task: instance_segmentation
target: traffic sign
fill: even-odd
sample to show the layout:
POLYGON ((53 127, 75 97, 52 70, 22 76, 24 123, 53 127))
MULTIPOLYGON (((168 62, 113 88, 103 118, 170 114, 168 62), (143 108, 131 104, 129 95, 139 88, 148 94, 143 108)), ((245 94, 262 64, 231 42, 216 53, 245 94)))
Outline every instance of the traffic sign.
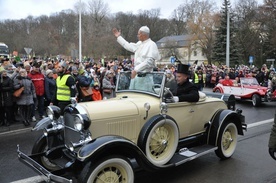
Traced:
POLYGON ((171 56, 170 61, 173 65, 176 59, 174 56, 171 56))
POLYGON ((32 48, 24 48, 25 51, 28 56, 32 50, 32 48))
POLYGON ((254 57, 253 56, 249 56, 249 63, 252 64, 254 59, 254 57))
POLYGON ((274 62, 276 60, 274 59, 266 59, 267 62, 274 62))

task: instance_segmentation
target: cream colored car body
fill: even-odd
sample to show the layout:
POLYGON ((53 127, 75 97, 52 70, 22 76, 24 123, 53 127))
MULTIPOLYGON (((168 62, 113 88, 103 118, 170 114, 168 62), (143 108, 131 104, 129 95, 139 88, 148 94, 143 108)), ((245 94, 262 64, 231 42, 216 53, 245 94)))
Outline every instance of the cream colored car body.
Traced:
MULTIPOLYGON (((154 96, 146 92, 125 91, 127 92, 118 92, 115 98, 100 101, 81 103, 79 103, 85 110, 91 120, 90 130, 92 134, 93 139, 103 135, 115 135, 122 136, 136 143, 140 132, 144 124, 153 116, 160 114, 160 105, 162 101, 162 96, 154 96), (150 109, 148 115, 144 105, 146 103, 150 104, 150 109)), ((201 93, 199 102, 189 103, 191 102, 184 102, 168 103, 168 108, 167 115, 171 116, 176 122, 179 128, 180 139, 193 135, 201 133, 205 131, 205 126, 211 119, 218 109, 228 109, 224 101, 216 98, 206 97, 205 93, 201 93)))

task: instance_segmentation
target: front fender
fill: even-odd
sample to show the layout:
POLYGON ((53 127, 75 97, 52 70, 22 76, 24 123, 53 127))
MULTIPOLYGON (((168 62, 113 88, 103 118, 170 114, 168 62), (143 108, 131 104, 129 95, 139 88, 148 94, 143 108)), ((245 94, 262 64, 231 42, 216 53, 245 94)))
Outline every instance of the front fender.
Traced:
POLYGON ((208 144, 216 146, 217 139, 220 129, 221 125, 226 122, 230 120, 236 125, 238 132, 239 135, 244 135, 243 130, 245 125, 243 119, 244 121, 244 116, 240 114, 235 111, 229 110, 219 110, 212 119, 208 133, 208 140, 207 142, 208 144))
POLYGON ((32 131, 35 131, 42 130, 46 128, 50 125, 53 120, 52 120, 48 117, 46 117, 42 119, 38 122, 36 124, 33 128, 32 131))
POLYGON ((96 161, 102 158, 111 155, 115 155, 113 154, 124 156, 128 158, 135 158, 138 164, 145 169, 150 171, 158 169, 146 158, 146 156, 145 155, 139 147, 133 142, 123 137, 119 136, 112 136, 108 135, 110 136, 102 136, 95 139, 80 148, 77 154, 77 157, 79 161, 83 162, 92 161, 90 162, 96 161))

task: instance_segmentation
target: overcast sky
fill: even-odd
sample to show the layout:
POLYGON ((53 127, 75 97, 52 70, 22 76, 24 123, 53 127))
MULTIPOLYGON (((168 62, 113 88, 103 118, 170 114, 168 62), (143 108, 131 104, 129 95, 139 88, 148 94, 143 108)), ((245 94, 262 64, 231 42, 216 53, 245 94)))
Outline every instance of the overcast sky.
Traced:
MULTIPOLYGON (((63 10, 70 9, 74 9, 74 5, 78 2, 80 2, 80 0, 0 0, 1 13, 0 14, 0 20, 13 19, 24 19, 30 15, 35 16, 46 15, 48 16, 53 13, 59 12, 63 10)), ((110 9, 112 13, 121 11, 126 12, 132 12, 137 15, 138 10, 148 10, 153 9, 160 8, 161 12, 161 18, 169 18, 174 9, 184 2, 184 0, 102 0, 108 4, 110 9)), ((212 0, 218 2, 218 6, 220 7, 222 3, 222 0, 212 0)), ((81 0, 83 2, 87 2, 90 0, 81 0)), ((258 0, 258 2, 262 2, 262 0, 258 0)))

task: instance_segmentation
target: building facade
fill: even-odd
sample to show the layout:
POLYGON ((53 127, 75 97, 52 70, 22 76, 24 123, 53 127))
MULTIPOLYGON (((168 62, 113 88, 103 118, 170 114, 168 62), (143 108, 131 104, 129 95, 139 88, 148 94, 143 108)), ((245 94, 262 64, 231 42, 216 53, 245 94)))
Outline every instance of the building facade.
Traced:
POLYGON ((194 40, 192 35, 179 35, 177 36, 168 36, 163 38, 156 42, 157 45, 160 53, 161 57, 160 63, 156 63, 162 65, 173 64, 174 59, 171 57, 178 57, 176 58, 182 62, 180 63, 188 64, 192 64, 196 61, 198 61, 199 66, 202 62, 207 62, 207 59, 204 54, 200 45, 199 43, 198 45, 198 40, 194 40))

